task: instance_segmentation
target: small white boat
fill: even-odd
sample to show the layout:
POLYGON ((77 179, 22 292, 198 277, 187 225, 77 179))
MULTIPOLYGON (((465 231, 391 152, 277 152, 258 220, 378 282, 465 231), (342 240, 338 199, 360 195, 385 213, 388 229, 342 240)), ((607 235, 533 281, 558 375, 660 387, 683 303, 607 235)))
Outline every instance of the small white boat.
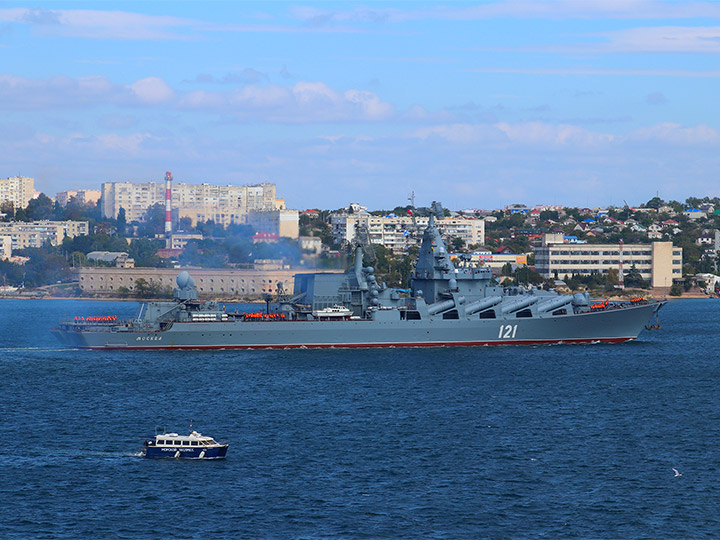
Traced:
POLYGON ((339 319, 348 319, 352 316, 352 311, 346 307, 341 305, 336 305, 324 308, 320 310, 316 310, 312 312, 312 316, 320 320, 339 319))
POLYGON ((210 459, 220 459, 226 456, 229 444, 216 442, 213 438, 191 430, 190 435, 180 435, 176 433, 165 433, 146 438, 143 451, 144 457, 161 458, 210 459))

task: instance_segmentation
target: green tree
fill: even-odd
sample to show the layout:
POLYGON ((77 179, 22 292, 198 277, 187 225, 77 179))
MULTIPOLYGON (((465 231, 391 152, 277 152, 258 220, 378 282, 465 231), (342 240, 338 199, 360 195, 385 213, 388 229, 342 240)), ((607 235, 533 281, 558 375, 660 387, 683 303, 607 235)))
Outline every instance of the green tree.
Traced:
POLYGON ((138 228, 138 235, 140 236, 152 238, 164 232, 165 216, 165 208, 163 203, 156 203, 147 209, 144 215, 143 221, 138 228))
POLYGON ((2 221, 12 221, 15 217, 15 211, 14 204, 10 201, 2 201, 0 204, 0 214, 5 214, 2 221))
POLYGON ((643 278, 638 270, 634 264, 633 264, 630 269, 625 273, 624 278, 624 284, 626 288, 636 288, 649 289, 649 283, 643 278))
POLYGON ((25 211, 26 221, 46 220, 51 218, 53 213, 53 201, 42 192, 38 197, 29 201, 25 211))
POLYGON ((619 270, 615 268, 610 268, 605 275, 605 287, 606 291, 613 291, 619 282, 619 270))
POLYGON ((456 252, 459 252, 464 250, 466 244, 464 240, 463 239, 458 237, 454 237, 451 241, 451 249, 456 252))
POLYGON ((651 199, 646 203, 645 203, 644 207, 649 208, 659 209, 661 206, 665 205, 665 201, 662 199, 656 196, 651 199))
POLYGON ((124 207, 120 207, 118 213, 116 221, 117 233, 118 235, 123 236, 126 234, 127 226, 126 216, 126 212, 124 207))
POLYGON ((133 290, 136 296, 142 298, 148 298, 150 294, 150 286, 148 282, 143 278, 139 278, 135 280, 133 290))

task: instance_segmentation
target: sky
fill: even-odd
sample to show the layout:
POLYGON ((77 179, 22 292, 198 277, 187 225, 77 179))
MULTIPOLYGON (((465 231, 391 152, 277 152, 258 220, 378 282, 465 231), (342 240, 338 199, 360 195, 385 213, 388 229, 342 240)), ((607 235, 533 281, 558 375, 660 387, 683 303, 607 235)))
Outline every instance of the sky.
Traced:
POLYGON ((95 189, 110 181, 161 182, 170 170, 176 182, 244 185, 271 181, 289 208, 339 208, 355 201, 374 210, 406 205, 412 191, 419 207, 437 199, 450 209, 497 208, 514 203, 577 206, 639 205, 657 195, 666 200, 719 195, 720 145, 720 1, 596 0, 441 2, 169 2, 17 2, 0 0, 0 178, 18 175, 34 177, 36 189, 51 196, 64 189, 95 189))

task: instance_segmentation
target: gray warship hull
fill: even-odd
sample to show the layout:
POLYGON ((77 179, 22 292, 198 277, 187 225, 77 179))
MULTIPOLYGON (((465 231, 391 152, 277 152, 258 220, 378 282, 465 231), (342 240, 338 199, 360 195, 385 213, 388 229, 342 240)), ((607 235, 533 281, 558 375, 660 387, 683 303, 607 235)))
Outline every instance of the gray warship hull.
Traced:
POLYGON ((643 297, 623 301, 591 301, 587 292, 566 295, 532 286, 505 286, 496 279, 489 268, 468 265, 459 259, 456 267, 434 223, 434 217, 444 212, 438 203, 434 203, 411 280, 411 290, 396 290, 377 280, 372 267, 364 267, 362 248, 356 248, 355 264, 344 274, 326 273, 296 274, 292 298, 279 291, 277 300, 260 313, 228 313, 216 303, 199 301, 194 282, 186 271, 179 274, 173 302, 149 302, 142 304, 134 319, 117 323, 115 317, 78 318, 60 324, 53 332, 68 347, 98 349, 245 349, 359 347, 419 347, 550 344, 555 343, 616 343, 636 339, 645 326, 657 329, 658 312, 665 302, 648 302, 643 297))
POLYGON ((71 331, 57 329, 53 331, 59 340, 68 347, 94 349, 267 349, 316 348, 423 347, 440 347, 500 345, 530 345, 568 343, 616 343, 635 340, 665 302, 659 302, 622 309, 545 318, 522 318, 459 320, 398 320, 394 321, 354 320, 328 321, 251 321, 175 322, 163 330, 146 331, 117 326, 71 331))

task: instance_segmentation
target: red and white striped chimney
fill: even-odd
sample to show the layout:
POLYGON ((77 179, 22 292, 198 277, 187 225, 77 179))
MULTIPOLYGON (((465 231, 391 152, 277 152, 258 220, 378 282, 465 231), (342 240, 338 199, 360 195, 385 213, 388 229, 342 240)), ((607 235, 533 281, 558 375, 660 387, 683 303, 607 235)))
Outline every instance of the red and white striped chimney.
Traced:
POLYGON ((172 230, 172 217, 171 194, 171 190, 172 176, 171 172, 166 172, 165 180, 166 182, 165 209, 165 236, 168 244, 171 240, 172 230))

